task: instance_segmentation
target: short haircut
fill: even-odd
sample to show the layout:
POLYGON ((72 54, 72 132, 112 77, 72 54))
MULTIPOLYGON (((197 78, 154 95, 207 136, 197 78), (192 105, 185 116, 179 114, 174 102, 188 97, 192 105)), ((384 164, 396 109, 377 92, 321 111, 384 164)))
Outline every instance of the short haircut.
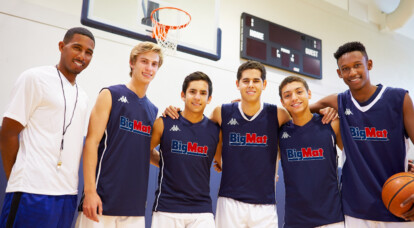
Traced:
POLYGON ((364 45, 362 43, 355 41, 354 42, 350 42, 346 43, 339 47, 337 51, 333 54, 337 61, 338 61, 340 57, 347 53, 355 51, 358 51, 362 53, 366 59, 367 60, 368 60, 368 56, 364 45))
POLYGON ((90 38, 95 44, 95 39, 93 34, 87 29, 82 27, 76 27, 69 29, 66 33, 64 37, 63 42, 66 44, 70 42, 75 34, 85 35, 86 36, 90 38))
POLYGON ((198 71, 190 74, 185 78, 182 87, 182 91, 185 95, 186 93, 186 91, 191 81, 197 81, 201 80, 207 82, 208 86, 208 97, 212 96, 213 89, 212 87, 212 83, 210 79, 205 73, 198 71))
MULTIPOLYGON (((135 65, 138 55, 143 54, 149 52, 154 52, 158 54, 159 58, 158 67, 161 67, 163 62, 163 53, 161 47, 154 43, 150 42, 141 42, 141 43, 137 45, 131 50, 130 57, 130 63, 135 65)), ((130 76, 132 76, 132 67, 130 71, 130 76)))
POLYGON ((261 73, 261 78, 264 82, 266 79, 266 70, 262 63, 256 61, 248 60, 248 61, 240 65, 237 72, 237 81, 240 81, 242 73, 246 70, 251 69, 256 69, 260 71, 261 73))
POLYGON ((286 85, 291 83, 294 82, 299 82, 303 84, 307 92, 308 90, 309 92, 309 87, 307 83, 303 78, 296 76, 288 76, 283 80, 279 86, 279 95, 282 100, 282 90, 286 85))

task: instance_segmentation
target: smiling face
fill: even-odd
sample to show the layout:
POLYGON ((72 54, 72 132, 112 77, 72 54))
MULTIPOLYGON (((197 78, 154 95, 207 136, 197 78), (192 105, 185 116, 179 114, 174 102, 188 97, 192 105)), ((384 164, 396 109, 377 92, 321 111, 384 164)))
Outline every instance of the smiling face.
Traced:
POLYGON ((63 41, 59 42, 59 49, 61 53, 61 57, 60 61, 58 65, 59 70, 71 81, 75 79, 76 75, 82 72, 89 64, 92 58, 95 44, 93 40, 87 36, 79 34, 74 34, 71 40, 64 42, 63 41))
POLYGON ((241 94, 242 101, 253 102, 259 102, 262 91, 266 88, 267 81, 265 80, 263 81, 261 77, 261 71, 257 69, 246 69, 248 70, 244 70, 241 74, 240 80, 236 81, 236 83, 237 87, 241 94))
POLYGON ((208 83, 204 80, 196 80, 189 83, 185 93, 181 91, 181 95, 182 99, 185 103, 185 111, 189 111, 193 113, 198 113, 203 114, 205 108, 207 104, 211 102, 211 97, 209 94, 209 87, 208 83))
POLYGON ((301 113, 307 110, 308 109, 309 99, 311 98, 311 94, 310 90, 307 90, 305 86, 302 82, 297 81, 293 81, 293 82, 286 84, 281 90, 281 102, 287 111, 288 110, 291 115, 295 115, 297 113, 301 113))
POLYGON ((370 86, 369 70, 373 69, 372 68, 372 60, 368 60, 360 51, 354 51, 343 54, 338 60, 338 66, 337 73, 339 77, 343 79, 343 80, 348 86, 351 91, 357 91, 370 86))
POLYGON ((150 51, 138 55, 134 63, 130 61, 130 67, 132 71, 132 76, 133 80, 136 80, 141 83, 148 84, 152 81, 155 76, 155 75, 159 68, 159 57, 158 53, 150 51))

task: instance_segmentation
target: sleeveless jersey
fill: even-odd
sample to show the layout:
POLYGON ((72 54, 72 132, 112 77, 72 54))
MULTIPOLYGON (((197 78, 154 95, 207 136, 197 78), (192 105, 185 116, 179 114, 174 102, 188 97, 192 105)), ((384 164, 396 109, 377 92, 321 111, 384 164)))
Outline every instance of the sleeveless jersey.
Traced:
POLYGON ((290 228, 315 227, 339 222, 344 220, 342 211, 337 168, 336 136, 330 124, 322 124, 320 115, 314 114, 313 118, 303 126, 297 126, 290 121, 281 127, 280 131, 279 144, 286 192, 285 205, 285 228, 290 228))
MULTIPOLYGON (((122 216, 144 216, 147 197, 147 192, 149 169, 150 144, 152 129, 158 110, 150 101, 147 97, 140 98, 133 92, 124 85, 116 85, 108 88, 111 93, 112 99, 112 108, 104 135, 100 142, 98 150, 98 163, 96 173, 97 192, 102 201, 103 207, 103 215, 122 216)), ((82 209, 82 199, 79 209, 82 209)))
POLYGON ((222 157, 223 167, 219 196, 230 198, 247 203, 254 204, 275 204, 275 171, 278 147, 278 126, 277 106, 265 103, 261 105, 261 109, 249 120, 242 111, 240 102, 239 103, 223 104, 221 109, 222 121, 221 127, 223 144, 222 149, 222 157))
POLYGON ((344 214, 354 217, 368 220, 385 221, 404 221, 394 216, 387 210, 382 201, 381 196, 382 187, 386 180, 392 175, 406 170, 406 148, 405 141, 406 135, 403 120, 403 102, 406 91, 402 89, 385 87, 378 85, 377 91, 368 101, 363 104, 359 104, 352 96, 349 90, 338 95, 338 111, 341 121, 341 132, 345 151, 346 159, 343 167, 342 182, 342 189, 344 214))
POLYGON ((181 213, 203 213, 208 212, 212 213, 212 202, 210 196, 210 169, 216 150, 219 139, 220 127, 204 116, 203 120, 197 123, 192 123, 180 115, 179 119, 174 120, 169 117, 163 118, 164 129, 160 144, 160 170, 158 180, 158 188, 155 194, 154 211, 181 213))

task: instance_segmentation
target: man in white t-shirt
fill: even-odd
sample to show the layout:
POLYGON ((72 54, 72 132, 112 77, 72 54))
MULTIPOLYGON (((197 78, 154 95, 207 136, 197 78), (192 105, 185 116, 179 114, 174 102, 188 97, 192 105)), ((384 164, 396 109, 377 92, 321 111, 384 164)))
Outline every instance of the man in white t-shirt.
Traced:
POLYGON ((77 201, 78 172, 87 120, 88 105, 87 94, 76 84, 76 78, 89 64, 92 58, 95 42, 93 34, 86 29, 77 27, 67 30, 63 41, 59 42, 60 60, 56 66, 48 66, 38 67, 27 70, 21 74, 13 88, 11 100, 4 115, 0 136, 1 153, 5 172, 8 180, 5 197, 0 219, 0 227, 26 227, 29 223, 31 227, 70 227, 73 219, 77 201))

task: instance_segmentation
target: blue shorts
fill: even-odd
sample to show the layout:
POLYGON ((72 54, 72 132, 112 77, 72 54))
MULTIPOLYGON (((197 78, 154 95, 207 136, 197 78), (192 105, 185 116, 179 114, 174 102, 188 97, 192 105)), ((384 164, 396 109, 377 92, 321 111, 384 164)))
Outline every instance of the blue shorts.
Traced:
POLYGON ((0 219, 0 228, 21 227, 64 228, 70 228, 73 221, 77 203, 77 195, 67 195, 55 196, 34 194, 18 192, 11 193, 6 193, 0 219))

